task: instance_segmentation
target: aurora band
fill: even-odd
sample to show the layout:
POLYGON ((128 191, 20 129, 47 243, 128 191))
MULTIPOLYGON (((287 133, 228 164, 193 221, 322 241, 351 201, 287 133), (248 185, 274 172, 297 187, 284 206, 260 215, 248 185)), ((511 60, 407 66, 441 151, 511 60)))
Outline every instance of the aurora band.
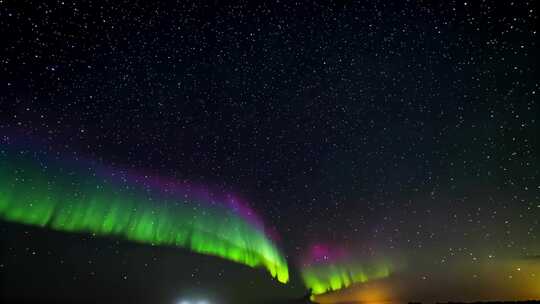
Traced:
POLYGON ((99 236, 113 236, 145 244, 182 247, 198 253, 216 256, 252 267, 263 267, 282 284, 289 281, 288 267, 284 257, 274 243, 265 233, 264 228, 253 216, 252 212, 247 212, 230 196, 217 197, 206 191, 194 190, 184 184, 177 186, 161 182, 158 178, 142 175, 137 177, 117 169, 113 169, 91 162, 61 159, 36 151, 12 148, 6 145, 0 145, 0 219, 7 221, 36 226, 67 232, 88 233, 99 236))

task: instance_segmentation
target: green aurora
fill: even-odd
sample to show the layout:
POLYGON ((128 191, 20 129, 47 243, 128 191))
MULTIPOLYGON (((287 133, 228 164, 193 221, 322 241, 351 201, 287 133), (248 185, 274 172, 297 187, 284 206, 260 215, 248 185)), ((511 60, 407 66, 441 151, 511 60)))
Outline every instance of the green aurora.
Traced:
POLYGON ((306 286, 311 289, 314 295, 318 295, 332 291, 336 291, 350 286, 356 283, 364 283, 372 280, 384 278, 390 276, 390 264, 383 262, 379 262, 368 265, 364 265, 352 263, 330 263, 310 265, 302 268, 302 277, 306 286))
POLYGON ((123 183, 106 178, 95 168, 57 161, 30 153, 14 152, 0 149, 0 219, 13 222, 68 232, 89 233, 98 236, 112 236, 146 244, 183 247, 198 253, 216 256, 253 267, 265 267, 279 282, 286 283, 289 279, 288 267, 284 257, 262 229, 251 223, 226 205, 209 202, 197 198, 161 195, 142 186, 130 182, 123 183))

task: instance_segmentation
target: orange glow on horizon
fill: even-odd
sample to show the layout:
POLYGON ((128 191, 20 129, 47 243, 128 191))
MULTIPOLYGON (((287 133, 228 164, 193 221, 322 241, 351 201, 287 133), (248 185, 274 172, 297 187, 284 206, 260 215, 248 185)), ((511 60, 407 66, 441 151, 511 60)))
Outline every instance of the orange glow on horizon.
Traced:
POLYGON ((324 304, 336 303, 344 301, 349 301, 363 303, 371 303, 375 304, 380 303, 386 303, 395 302, 395 298, 389 285, 384 279, 371 282, 358 284, 354 285, 349 288, 337 292, 333 292, 316 296, 314 298, 314 302, 324 304))
POLYGON ((348 288, 315 296, 313 301, 323 304, 346 303, 387 303, 430 302, 453 302, 496 301, 515 301, 540 300, 540 265, 537 260, 517 259, 504 259, 486 262, 470 268, 465 265, 457 265, 425 275, 406 273, 399 274, 386 278, 353 285, 348 288))

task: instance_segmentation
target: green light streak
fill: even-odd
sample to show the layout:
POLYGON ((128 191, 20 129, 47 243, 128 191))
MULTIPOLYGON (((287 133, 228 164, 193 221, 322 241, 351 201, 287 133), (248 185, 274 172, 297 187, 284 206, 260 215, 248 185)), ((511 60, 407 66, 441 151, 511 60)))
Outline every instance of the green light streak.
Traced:
POLYGON ((301 272, 303 280, 306 286, 311 289, 313 294, 317 295, 346 288, 356 283, 364 283, 373 280, 388 277, 390 273, 390 265, 386 263, 375 263, 368 266, 364 266, 359 264, 321 264, 304 267, 301 272))
POLYGON ((137 185, 112 182, 100 177, 93 168, 80 169, 66 168, 62 163, 51 161, 44 163, 24 153, 10 154, 0 149, 0 219, 67 232, 91 233, 100 236, 112 236, 124 238, 131 241, 155 245, 176 246, 186 248, 198 253, 216 256, 253 267, 265 267, 279 282, 288 283, 288 269, 285 259, 276 247, 266 235, 232 210, 220 205, 209 206, 207 202, 189 201, 157 196, 137 185))

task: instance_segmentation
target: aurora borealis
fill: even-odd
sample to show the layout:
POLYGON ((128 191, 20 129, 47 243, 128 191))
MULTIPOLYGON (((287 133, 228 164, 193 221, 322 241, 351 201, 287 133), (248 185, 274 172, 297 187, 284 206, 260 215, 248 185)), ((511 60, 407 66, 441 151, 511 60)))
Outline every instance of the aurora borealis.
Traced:
POLYGON ((135 304, 381 304, 540 300, 540 50, 538 1, 315 0, 309 1, 227 1, 1 0, 0 9, 0 304, 124 303, 135 304))
POLYGON ((384 263, 378 264, 371 264, 363 265, 357 262, 357 264, 351 263, 343 263, 309 266, 305 267, 302 271, 302 276, 306 286, 312 290, 315 295, 343 289, 357 283, 364 283, 390 276, 390 267, 384 263))
MULTIPOLYGON (((8 152, 10 147, 2 146, 0 152, 0 217, 5 220, 70 232, 84 232, 96 235, 122 237, 129 240, 148 244, 184 247, 199 253, 214 255, 253 267, 262 266, 281 282, 285 284, 288 280, 287 262, 269 238, 261 230, 241 214, 242 206, 229 196, 227 201, 215 201, 209 193, 204 196, 164 186, 158 189, 137 184, 121 173, 110 169, 84 167, 72 162, 52 161, 49 157, 28 153, 8 152), (110 172, 106 176, 103 171, 110 172)), ((146 176, 141 179, 153 179, 146 176)))
POLYGON ((337 248, 331 245, 325 244, 314 244, 309 250, 303 259, 301 268, 302 276, 305 285, 316 295, 343 289, 357 283, 365 283, 369 281, 389 277, 392 267, 388 261, 375 261, 364 258, 360 258, 352 259, 351 253, 347 250, 342 248, 337 248))

